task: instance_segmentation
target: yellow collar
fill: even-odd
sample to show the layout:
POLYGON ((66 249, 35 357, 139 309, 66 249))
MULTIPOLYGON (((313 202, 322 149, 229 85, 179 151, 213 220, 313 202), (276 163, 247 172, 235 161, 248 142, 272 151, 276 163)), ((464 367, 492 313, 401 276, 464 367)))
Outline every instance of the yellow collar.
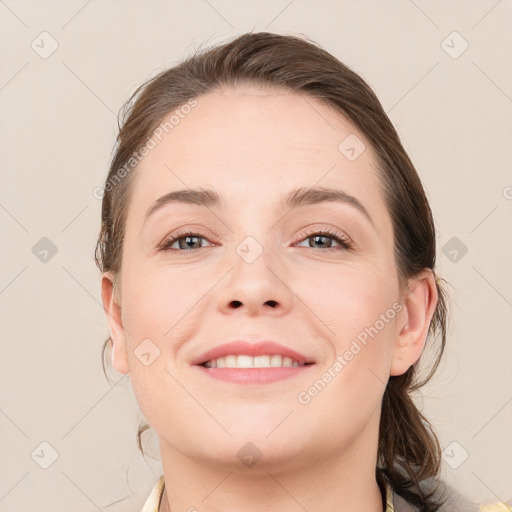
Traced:
POLYGON ((386 503, 386 508, 385 512, 394 512, 393 493, 391 486, 386 478, 385 481, 386 503))
POLYGON ((141 512, 159 512, 159 507, 165 484, 164 475, 162 475, 153 488, 143 507, 141 512))

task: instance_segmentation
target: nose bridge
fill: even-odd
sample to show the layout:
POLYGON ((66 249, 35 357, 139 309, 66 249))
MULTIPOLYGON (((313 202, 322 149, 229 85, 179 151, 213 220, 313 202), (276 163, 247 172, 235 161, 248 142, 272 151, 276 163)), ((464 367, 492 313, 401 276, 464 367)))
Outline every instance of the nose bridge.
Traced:
POLYGON ((237 210, 237 217, 232 221, 236 243, 235 248, 236 254, 246 263, 250 265, 259 260, 262 260, 268 264, 272 258, 275 247, 274 240, 275 229, 271 229, 270 220, 266 212, 271 210, 260 203, 250 201, 245 204, 241 204, 237 210))
POLYGON ((244 308, 251 314, 255 314, 264 308, 282 312, 287 311, 291 305, 291 292, 286 283, 285 274, 285 267, 282 263, 279 251, 272 236, 272 232, 266 225, 261 215, 260 217, 252 217, 249 222, 241 222, 241 218, 234 224, 235 240, 239 240, 234 246, 234 252, 231 259, 231 271, 220 298, 220 308, 230 310, 244 308))
POLYGON ((274 256, 275 249, 268 237, 260 232, 256 233, 252 232, 254 234, 248 234, 242 238, 235 248, 234 266, 233 271, 237 274, 237 279, 245 281, 248 284, 252 282, 252 286, 261 287, 267 283, 274 281, 275 273, 270 269, 281 266, 277 263, 278 257, 274 256))

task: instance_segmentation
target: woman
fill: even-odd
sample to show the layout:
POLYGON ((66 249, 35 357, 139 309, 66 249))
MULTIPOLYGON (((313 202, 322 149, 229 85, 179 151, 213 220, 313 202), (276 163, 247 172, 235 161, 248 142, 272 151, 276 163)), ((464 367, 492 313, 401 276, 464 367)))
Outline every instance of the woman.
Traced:
POLYGON ((267 33, 247 33, 228 43, 202 51, 143 84, 128 102, 104 192, 96 260, 102 274, 102 297, 111 335, 112 365, 121 374, 129 373, 135 396, 147 421, 158 435, 163 471, 144 507, 144 511, 296 511, 391 511, 480 510, 439 479, 441 452, 438 439, 412 400, 410 394, 426 382, 437 368, 445 345, 446 299, 441 280, 435 273, 435 228, 423 186, 392 125, 372 90, 359 76, 315 44, 300 38, 267 33), (426 344, 440 344, 429 374, 420 382, 417 369, 426 344))

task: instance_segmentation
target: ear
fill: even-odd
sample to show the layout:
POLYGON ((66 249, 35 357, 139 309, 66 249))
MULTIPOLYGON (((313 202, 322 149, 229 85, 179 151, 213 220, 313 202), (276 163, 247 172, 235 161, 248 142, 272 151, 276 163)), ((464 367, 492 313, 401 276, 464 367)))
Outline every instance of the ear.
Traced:
POLYGON ((424 348, 429 328, 438 300, 438 296, 434 272, 430 269, 426 269, 409 281, 409 293, 405 299, 403 314, 402 326, 395 341, 390 372, 391 376, 403 374, 415 363, 419 360, 424 348))
POLYGON ((122 323, 121 306, 118 298, 114 296, 114 286, 113 288, 114 277, 111 272, 106 272, 102 274, 102 298, 103 306, 107 319, 112 342, 112 365, 117 372, 123 374, 129 373, 129 368, 127 355, 126 342, 122 323))

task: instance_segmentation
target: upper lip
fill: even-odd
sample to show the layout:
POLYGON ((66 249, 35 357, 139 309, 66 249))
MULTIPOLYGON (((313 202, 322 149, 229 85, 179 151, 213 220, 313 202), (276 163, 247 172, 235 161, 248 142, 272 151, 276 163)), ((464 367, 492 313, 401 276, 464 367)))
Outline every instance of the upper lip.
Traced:
POLYGON ((309 357, 276 342, 269 340, 265 340, 257 342, 250 342, 242 340, 237 340, 225 343, 208 350, 191 361, 191 365, 199 365, 212 360, 229 355, 248 355, 252 356, 263 355, 280 355, 283 357, 288 357, 298 362, 300 365, 308 363, 314 363, 313 359, 309 357))

